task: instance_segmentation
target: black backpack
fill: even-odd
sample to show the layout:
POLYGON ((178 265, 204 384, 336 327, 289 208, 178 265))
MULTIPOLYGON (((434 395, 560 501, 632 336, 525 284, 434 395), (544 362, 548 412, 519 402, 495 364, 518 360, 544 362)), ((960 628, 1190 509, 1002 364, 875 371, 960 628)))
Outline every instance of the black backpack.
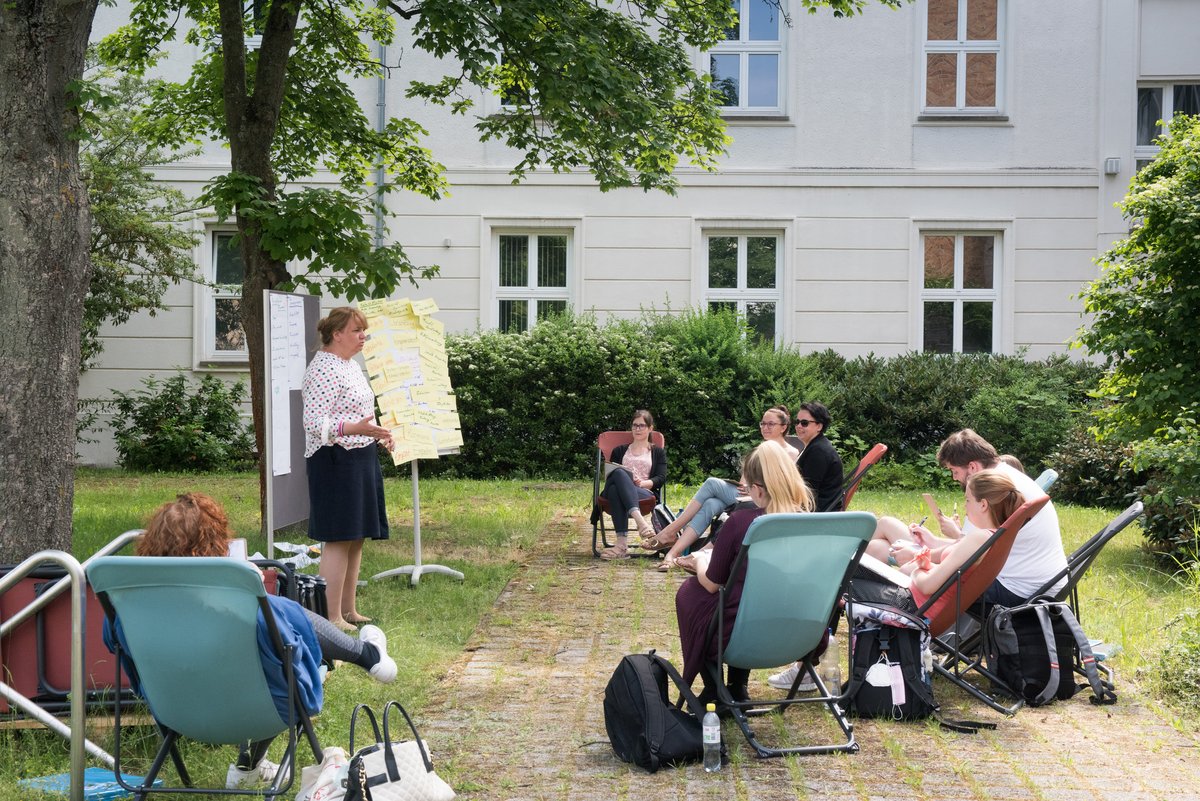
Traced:
POLYGON ((1118 700, 1111 684, 1100 678, 1090 644, 1068 604, 1048 598, 1036 598, 1026 604, 1009 608, 996 605, 989 613, 984 632, 984 650, 989 670, 996 674, 1017 696, 1030 706, 1039 706, 1070 698, 1085 685, 1074 682, 1075 665, 1081 666, 1093 691, 1092 704, 1110 704, 1118 700))
POLYGON ((623 657, 609 681, 605 691, 604 706, 606 730, 615 753, 623 761, 633 763, 651 772, 655 772, 664 765, 677 765, 703 759, 702 719, 703 713, 699 701, 671 663, 651 650, 648 654, 634 654, 623 657), (667 676, 676 684, 691 711, 675 708, 668 699, 667 676))
POLYGON ((932 656, 929 650, 928 638, 920 621, 900 609, 890 608, 887 613, 896 617, 897 621, 910 620, 915 627, 891 625, 874 620, 859 621, 854 627, 854 661, 848 683, 848 711, 855 716, 904 720, 920 720, 935 714, 938 708, 931 689, 932 656), (886 666, 888 673, 894 673, 898 664, 903 687, 879 686, 868 680, 868 672, 876 665, 886 666), (894 702, 902 691, 903 702, 894 702))

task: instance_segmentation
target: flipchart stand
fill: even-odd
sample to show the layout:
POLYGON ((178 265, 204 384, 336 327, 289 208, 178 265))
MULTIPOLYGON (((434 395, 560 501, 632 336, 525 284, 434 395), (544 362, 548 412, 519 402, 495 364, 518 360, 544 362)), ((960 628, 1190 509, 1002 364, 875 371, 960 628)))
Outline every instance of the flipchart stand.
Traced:
POLYGON ((372 580, 376 580, 397 575, 411 575, 411 586, 417 586, 423 573, 430 573, 448 575, 464 581, 464 574, 446 566, 435 564, 423 564, 421 556, 420 514, 419 495, 419 481, 418 460, 412 459, 411 466, 412 500, 413 510, 414 563, 385 571, 372 576, 372 580))

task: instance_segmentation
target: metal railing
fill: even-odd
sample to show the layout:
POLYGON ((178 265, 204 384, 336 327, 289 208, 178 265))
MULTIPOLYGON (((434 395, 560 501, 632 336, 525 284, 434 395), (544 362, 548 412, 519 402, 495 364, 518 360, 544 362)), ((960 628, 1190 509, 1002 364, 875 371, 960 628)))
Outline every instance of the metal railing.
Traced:
POLYGON ((12 706, 68 740, 70 760, 70 801, 83 801, 85 753, 89 753, 111 768, 115 766, 114 757, 86 738, 85 717, 87 703, 84 677, 83 650, 85 626, 86 579, 84 569, 94 559, 117 552, 141 535, 141 530, 132 530, 120 535, 82 563, 66 552, 55 550, 37 552, 0 577, 0 596, 46 563, 58 564, 67 574, 46 587, 44 591, 9 618, 0 623, 0 638, 8 636, 64 592, 71 591, 71 665, 69 726, 5 682, 0 681, 0 692, 12 706))

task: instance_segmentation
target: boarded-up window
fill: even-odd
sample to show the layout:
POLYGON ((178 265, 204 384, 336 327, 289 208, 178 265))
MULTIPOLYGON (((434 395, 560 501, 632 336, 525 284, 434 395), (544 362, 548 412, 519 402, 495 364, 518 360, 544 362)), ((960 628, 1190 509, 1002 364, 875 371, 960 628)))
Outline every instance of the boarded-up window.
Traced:
POLYGON ((1004 0, 927 0, 924 52, 924 113, 944 114, 949 113, 961 114, 999 113, 1003 54, 1002 15, 1004 0))

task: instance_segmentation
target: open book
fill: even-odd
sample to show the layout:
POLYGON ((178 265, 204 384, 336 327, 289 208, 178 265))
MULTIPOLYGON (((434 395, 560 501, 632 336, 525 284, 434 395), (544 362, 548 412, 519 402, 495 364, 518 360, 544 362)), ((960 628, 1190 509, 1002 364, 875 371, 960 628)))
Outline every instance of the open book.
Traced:
POLYGON ((627 469, 622 464, 606 461, 604 464, 604 477, 607 478, 614 470, 623 469, 627 469))
POLYGON ((904 588, 910 588, 912 580, 910 576, 867 553, 863 553, 860 563, 862 567, 871 571, 888 582, 904 588))

